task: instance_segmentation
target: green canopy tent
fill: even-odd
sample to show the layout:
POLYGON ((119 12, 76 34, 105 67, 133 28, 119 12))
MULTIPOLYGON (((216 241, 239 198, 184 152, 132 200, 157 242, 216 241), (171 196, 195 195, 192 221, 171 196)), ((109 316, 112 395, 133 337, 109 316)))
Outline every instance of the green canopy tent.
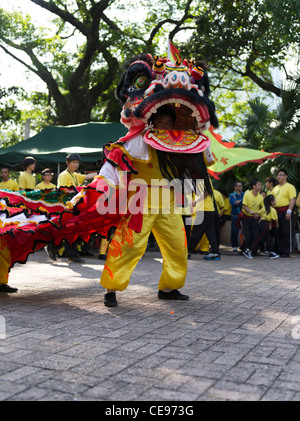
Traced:
POLYGON ((120 123, 88 123, 70 126, 49 126, 36 135, 28 139, 7 148, 0 149, 0 165, 7 165, 13 170, 20 171, 22 168, 23 161, 26 156, 33 156, 37 162, 37 173, 48 166, 52 171, 58 174, 65 168, 66 157, 68 153, 78 153, 81 158, 81 164, 80 169, 89 170, 95 170, 100 168, 97 162, 103 160, 103 147, 106 143, 116 141, 127 133, 127 129, 120 123))

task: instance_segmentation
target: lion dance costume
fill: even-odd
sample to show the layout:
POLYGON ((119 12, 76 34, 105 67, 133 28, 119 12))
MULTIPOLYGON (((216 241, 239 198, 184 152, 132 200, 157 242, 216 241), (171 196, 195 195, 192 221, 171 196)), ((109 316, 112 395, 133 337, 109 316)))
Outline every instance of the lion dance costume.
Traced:
POLYGON ((110 243, 104 268, 101 278, 101 285, 108 290, 121 291, 127 287, 132 272, 145 251, 149 234, 153 232, 163 257, 163 267, 158 286, 159 291, 167 289, 171 291, 182 288, 185 282, 187 267, 187 244, 184 225, 180 212, 176 212, 177 207, 182 205, 182 194, 169 185, 175 179, 183 185, 185 180, 204 180, 206 194, 212 194, 206 167, 213 160, 209 148, 210 142, 203 132, 211 126, 218 127, 214 104, 209 98, 209 83, 202 64, 187 60, 174 62, 148 54, 141 54, 127 63, 115 94, 122 104, 121 121, 128 129, 128 134, 114 143, 107 144, 105 148, 105 162, 98 176, 67 203, 48 203, 43 200, 31 200, 18 193, 0 191, 0 274, 2 282, 15 262, 25 263, 29 254, 51 242, 58 247, 64 240, 72 244, 79 239, 87 242, 94 232, 108 239, 113 227, 115 231, 110 243), (172 129, 156 128, 152 121, 167 107, 175 115, 172 129), (164 203, 164 190, 169 191, 168 200, 164 203))

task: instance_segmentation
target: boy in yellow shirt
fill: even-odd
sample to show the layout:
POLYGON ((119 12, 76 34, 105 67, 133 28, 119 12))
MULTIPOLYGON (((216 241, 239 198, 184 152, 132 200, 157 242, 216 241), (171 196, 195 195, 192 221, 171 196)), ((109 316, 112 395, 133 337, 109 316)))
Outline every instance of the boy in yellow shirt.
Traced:
POLYGON ((0 184, 0 189, 6 189, 14 191, 19 191, 19 187, 18 183, 10 178, 10 171, 8 167, 2 167, 1 170, 1 175, 2 181, 0 184))
POLYGON ((43 190, 51 190, 56 188, 56 185, 52 183, 51 182, 52 178, 52 174, 50 169, 48 167, 41 172, 42 180, 42 182, 41 182, 36 185, 36 189, 43 190))
POLYGON ((260 193, 261 189, 261 182, 258 178, 253 178, 250 184, 251 186, 251 190, 246 191, 243 198, 242 207, 242 216, 241 220, 243 237, 243 242, 242 251, 244 256, 250 259, 253 259, 252 253, 256 253, 259 245, 259 211, 263 206, 263 197, 260 193))
POLYGON ((34 169, 35 171, 36 162, 35 158, 31 157, 27 157, 24 159, 23 166, 24 170, 20 175, 18 179, 19 189, 25 191, 30 191, 35 189, 36 181, 34 174, 33 176, 34 169))
POLYGON ((85 180, 89 180, 94 178, 98 173, 86 174, 81 174, 77 172, 80 164, 80 155, 72 153, 67 156, 66 161, 67 165, 67 169, 60 174, 58 180, 58 187, 69 187, 73 186, 77 187, 82 185, 85 180))

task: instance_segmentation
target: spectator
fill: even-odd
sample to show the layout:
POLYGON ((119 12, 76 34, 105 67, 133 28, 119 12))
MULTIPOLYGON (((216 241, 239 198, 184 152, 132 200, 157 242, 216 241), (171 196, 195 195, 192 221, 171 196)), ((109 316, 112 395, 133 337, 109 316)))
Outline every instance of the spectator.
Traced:
POLYGON ((231 243, 233 250, 233 251, 237 251, 238 247, 238 240, 239 228, 237 225, 238 218, 240 213, 242 209, 242 203, 244 195, 242 182, 238 180, 237 179, 234 183, 233 188, 234 186, 234 192, 229 195, 229 200, 231 207, 231 243))
POLYGON ((260 239, 261 241, 265 242, 268 253, 270 259, 275 259, 280 256, 274 252, 274 244, 273 237, 271 234, 271 230, 278 228, 278 218, 277 213, 274 207, 276 203, 276 200, 274 196, 270 194, 264 200, 264 207, 259 211, 260 217, 259 225, 260 239))
POLYGON ((51 190, 56 189, 56 185, 52 183, 51 184, 52 177, 52 173, 50 169, 48 167, 41 172, 42 180, 43 181, 36 185, 36 189, 45 190, 51 190))
POLYGON ((204 200, 203 204, 204 208, 204 212, 202 211, 196 212, 196 217, 195 222, 193 226, 188 244, 188 258, 190 258, 205 233, 211 247, 211 251, 208 255, 204 256, 204 260, 220 260, 219 246, 217 236, 215 218, 216 220, 216 211, 214 203, 213 194, 211 195, 206 192, 195 199, 194 206, 196 206, 197 202, 202 201, 204 196, 204 200))
POLYGON ((276 237, 276 250, 280 257, 289 257, 289 256, 293 249, 293 233, 292 214, 295 203, 296 197, 296 191, 295 187, 291 184, 287 182, 288 175, 285 169, 280 169, 277 174, 278 185, 274 186, 273 193, 276 199, 276 203, 275 207, 277 211, 279 225, 278 234, 276 237))
POLYGON ((83 184, 84 180, 90 180, 94 178, 98 173, 86 174, 81 174, 77 172, 80 164, 80 155, 72 153, 67 156, 66 161, 67 165, 67 169, 60 174, 58 180, 58 187, 69 187, 73 186, 77 187, 83 184))
POLYGON ((7 189, 13 191, 19 191, 19 187, 18 183, 10 178, 10 171, 8 167, 4 167, 4 165, 1 169, 1 175, 2 181, 0 184, 0 189, 7 189))
POLYGON ((226 221, 227 220, 231 220, 231 206, 229 201, 229 197, 228 193, 224 190, 221 191, 221 192, 224 202, 224 207, 220 213, 220 222, 222 226, 226 221))
POLYGON ((26 157, 23 162, 23 167, 24 171, 19 175, 18 181, 19 189, 25 191, 30 191, 35 189, 36 183, 36 179, 34 175, 33 174, 36 166, 36 162, 35 158, 31 157, 26 157))
POLYGON ((252 259, 255 252, 256 254, 259 244, 259 211, 263 206, 263 197, 260 193, 261 189, 261 182, 258 178, 253 178, 250 184, 251 190, 246 191, 243 198, 242 209, 242 214, 240 218, 242 224, 243 242, 242 251, 245 257, 252 259))
POLYGON ((277 183, 275 178, 273 177, 268 177, 267 179, 266 177, 265 183, 265 187, 267 191, 267 195, 272 194, 273 194, 272 192, 277 183))
POLYGON ((225 206, 224 200, 222 194, 218 190, 214 189, 213 190, 215 206, 215 218, 216 232, 218 244, 220 245, 220 228, 221 224, 220 219, 222 216, 224 212, 225 206))
POLYGON ((263 199, 265 199, 267 195, 267 192, 263 190, 259 193, 263 196, 263 199))

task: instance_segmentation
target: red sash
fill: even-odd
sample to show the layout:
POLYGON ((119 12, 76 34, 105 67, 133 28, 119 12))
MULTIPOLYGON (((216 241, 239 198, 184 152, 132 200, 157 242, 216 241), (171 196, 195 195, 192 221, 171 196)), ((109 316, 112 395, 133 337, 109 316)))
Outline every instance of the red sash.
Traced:
POLYGON ((289 206, 283 206, 281 207, 275 208, 277 212, 277 214, 285 212, 288 210, 289 206))

